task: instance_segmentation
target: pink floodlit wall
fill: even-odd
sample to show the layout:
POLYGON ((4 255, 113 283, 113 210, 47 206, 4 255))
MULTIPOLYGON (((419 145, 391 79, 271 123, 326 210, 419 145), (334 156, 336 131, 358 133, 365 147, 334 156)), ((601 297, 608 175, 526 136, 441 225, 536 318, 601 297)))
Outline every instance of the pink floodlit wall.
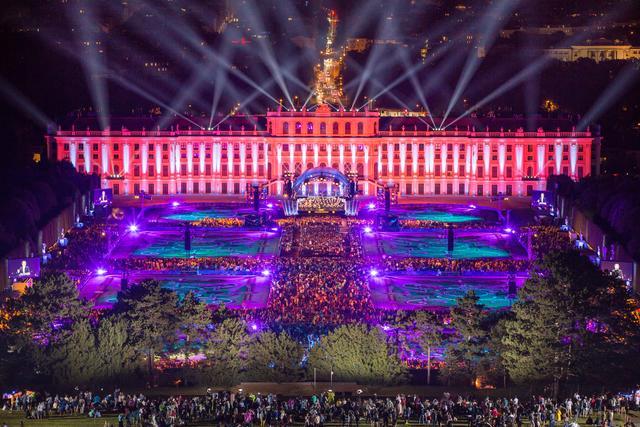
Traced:
POLYGON ((247 184, 253 182, 268 183, 271 194, 282 193, 282 176, 287 170, 298 174, 312 167, 333 167, 345 173, 357 171, 362 194, 373 195, 378 184, 397 183, 403 196, 448 194, 455 195, 526 195, 532 191, 545 188, 547 177, 554 174, 565 174, 575 180, 593 173, 592 156, 598 158, 600 139, 587 132, 536 131, 477 131, 473 130, 421 131, 406 128, 379 131, 380 118, 377 112, 331 112, 321 110, 317 112, 267 112, 265 131, 247 130, 224 131, 220 130, 128 131, 91 131, 59 130, 55 135, 47 137, 49 152, 59 160, 68 159, 79 171, 101 174, 103 186, 112 188, 114 195, 131 195, 144 191, 150 194, 244 194, 247 184))

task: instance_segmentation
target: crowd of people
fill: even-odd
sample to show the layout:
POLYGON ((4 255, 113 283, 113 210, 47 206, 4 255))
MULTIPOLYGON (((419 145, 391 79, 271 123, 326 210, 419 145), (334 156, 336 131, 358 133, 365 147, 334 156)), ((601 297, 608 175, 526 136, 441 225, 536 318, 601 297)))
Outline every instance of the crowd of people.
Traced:
POLYGON ((523 259, 495 259, 491 258, 471 259, 431 258, 417 258, 413 257, 399 258, 385 257, 382 261, 382 266, 385 271, 429 271, 437 273, 455 273, 462 274, 466 272, 522 272, 526 271, 530 265, 530 261, 523 259))
POLYGON ((205 217, 205 218, 191 222, 191 225, 198 227, 206 227, 229 228, 240 227, 244 225, 244 219, 236 217, 221 218, 205 217))
MULTIPOLYGON (((348 427, 366 424, 375 427, 386 427, 412 423, 431 427, 448 426, 462 423, 471 427, 520 427, 527 420, 532 427, 577 425, 578 421, 584 424, 605 427, 634 427, 630 412, 640 410, 640 390, 627 395, 607 393, 586 396, 577 394, 556 400, 540 395, 521 400, 517 397, 479 398, 443 393, 440 397, 399 394, 392 396, 365 396, 359 389, 353 396, 338 396, 332 391, 306 396, 289 397, 266 394, 207 390, 206 394, 197 396, 148 397, 142 394, 127 394, 117 389, 112 393, 81 391, 63 395, 54 395, 46 393, 17 393, 3 396, 3 411, 21 411, 27 418, 41 419, 56 415, 72 415, 99 418, 108 415, 115 418, 118 426, 174 426, 205 422, 221 426, 280 426, 303 425, 307 427, 321 426, 332 423, 348 427)), ((105 426, 113 425, 105 420, 105 426)))
POLYGON ((196 269, 205 270, 213 270, 221 272, 255 272, 260 271, 264 266, 264 261, 256 257, 211 257, 189 258, 172 258, 150 257, 131 257, 127 258, 119 258, 110 260, 110 266, 113 270, 126 271, 140 270, 145 271, 195 271, 196 269))
POLYGON ((335 325, 359 321, 364 322, 373 321, 374 312, 367 280, 363 265, 359 261, 342 258, 312 258, 295 257, 279 259, 277 270, 272 282, 269 298, 268 315, 272 321, 288 324, 293 323, 304 323, 314 325, 335 325))

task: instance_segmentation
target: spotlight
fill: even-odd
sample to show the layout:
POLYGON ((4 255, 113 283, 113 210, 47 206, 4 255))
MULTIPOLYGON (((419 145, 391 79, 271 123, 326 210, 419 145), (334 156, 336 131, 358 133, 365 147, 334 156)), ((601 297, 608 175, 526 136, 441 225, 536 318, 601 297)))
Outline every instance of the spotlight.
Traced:
POLYGON ((264 276, 268 276, 270 275, 270 271, 265 269, 266 270, 263 270, 261 274, 264 276))
POLYGON ((477 207, 476 205, 472 204, 470 204, 469 207, 471 209, 476 209, 477 207))
POLYGON ((271 231, 277 232, 279 230, 278 227, 273 227, 272 226, 271 231))
POLYGON ((385 325, 382 326, 382 329, 386 331, 389 331, 391 329, 390 326, 385 324, 385 325))
POLYGON ((138 230, 138 226, 135 224, 131 224, 130 226, 129 224, 128 230, 131 232, 137 232, 138 230))
POLYGON ((100 276, 104 275, 105 273, 106 275, 106 270, 103 268, 99 268, 96 270, 96 274, 100 276))
POLYGON ((369 203, 368 206, 369 209, 372 210, 376 208, 374 207, 376 207, 374 203, 369 203))
POLYGON ((268 209, 272 209, 274 205, 272 204, 274 203, 269 203, 266 205, 268 209))
POLYGON ((378 276, 379 273, 378 272, 376 269, 372 269, 370 272, 370 276, 374 277, 378 276))
POLYGON ((172 204, 173 207, 177 207, 181 205, 180 204, 178 201, 173 201, 172 204))
POLYGON ((251 328, 253 331, 257 331, 258 327, 257 324, 253 323, 252 325, 251 323, 251 328))
POLYGON ((372 232, 372 228, 368 226, 367 225, 364 229, 365 234, 366 233, 370 233, 372 232))
POLYGON ((514 231, 510 228, 508 227, 504 229, 504 232, 507 233, 511 233, 514 231))

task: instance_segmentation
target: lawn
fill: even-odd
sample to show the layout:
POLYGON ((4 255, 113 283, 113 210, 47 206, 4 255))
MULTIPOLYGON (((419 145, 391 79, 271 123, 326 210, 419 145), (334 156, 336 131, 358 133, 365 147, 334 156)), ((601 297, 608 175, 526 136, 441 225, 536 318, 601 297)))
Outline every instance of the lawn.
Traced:
POLYGON ((86 416, 53 416, 49 418, 40 420, 26 419, 22 412, 13 412, 0 410, 0 427, 4 422, 10 427, 29 427, 34 426, 57 427, 88 427, 93 426, 100 427, 104 427, 106 420, 110 425, 118 426, 117 417, 114 415, 109 415, 102 418, 91 419, 86 416), (22 420, 23 424, 19 424, 22 420))

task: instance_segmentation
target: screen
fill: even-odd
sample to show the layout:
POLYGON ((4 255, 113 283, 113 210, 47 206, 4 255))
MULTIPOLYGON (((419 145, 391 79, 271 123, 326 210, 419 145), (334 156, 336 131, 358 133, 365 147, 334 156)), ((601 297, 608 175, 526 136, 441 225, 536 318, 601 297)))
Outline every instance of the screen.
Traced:
POLYGON ((112 193, 112 189, 107 188, 105 189, 95 189, 93 197, 94 204, 97 206, 103 206, 110 205, 112 201, 113 194, 112 193))
POLYGON ((531 206, 535 208, 544 209, 549 209, 553 208, 554 202, 554 196, 553 192, 548 191, 544 191, 534 190, 531 197, 531 206))
POLYGON ((25 279, 39 277, 40 269, 40 258, 32 258, 28 258, 8 259, 8 268, 9 278, 14 279, 25 279))

